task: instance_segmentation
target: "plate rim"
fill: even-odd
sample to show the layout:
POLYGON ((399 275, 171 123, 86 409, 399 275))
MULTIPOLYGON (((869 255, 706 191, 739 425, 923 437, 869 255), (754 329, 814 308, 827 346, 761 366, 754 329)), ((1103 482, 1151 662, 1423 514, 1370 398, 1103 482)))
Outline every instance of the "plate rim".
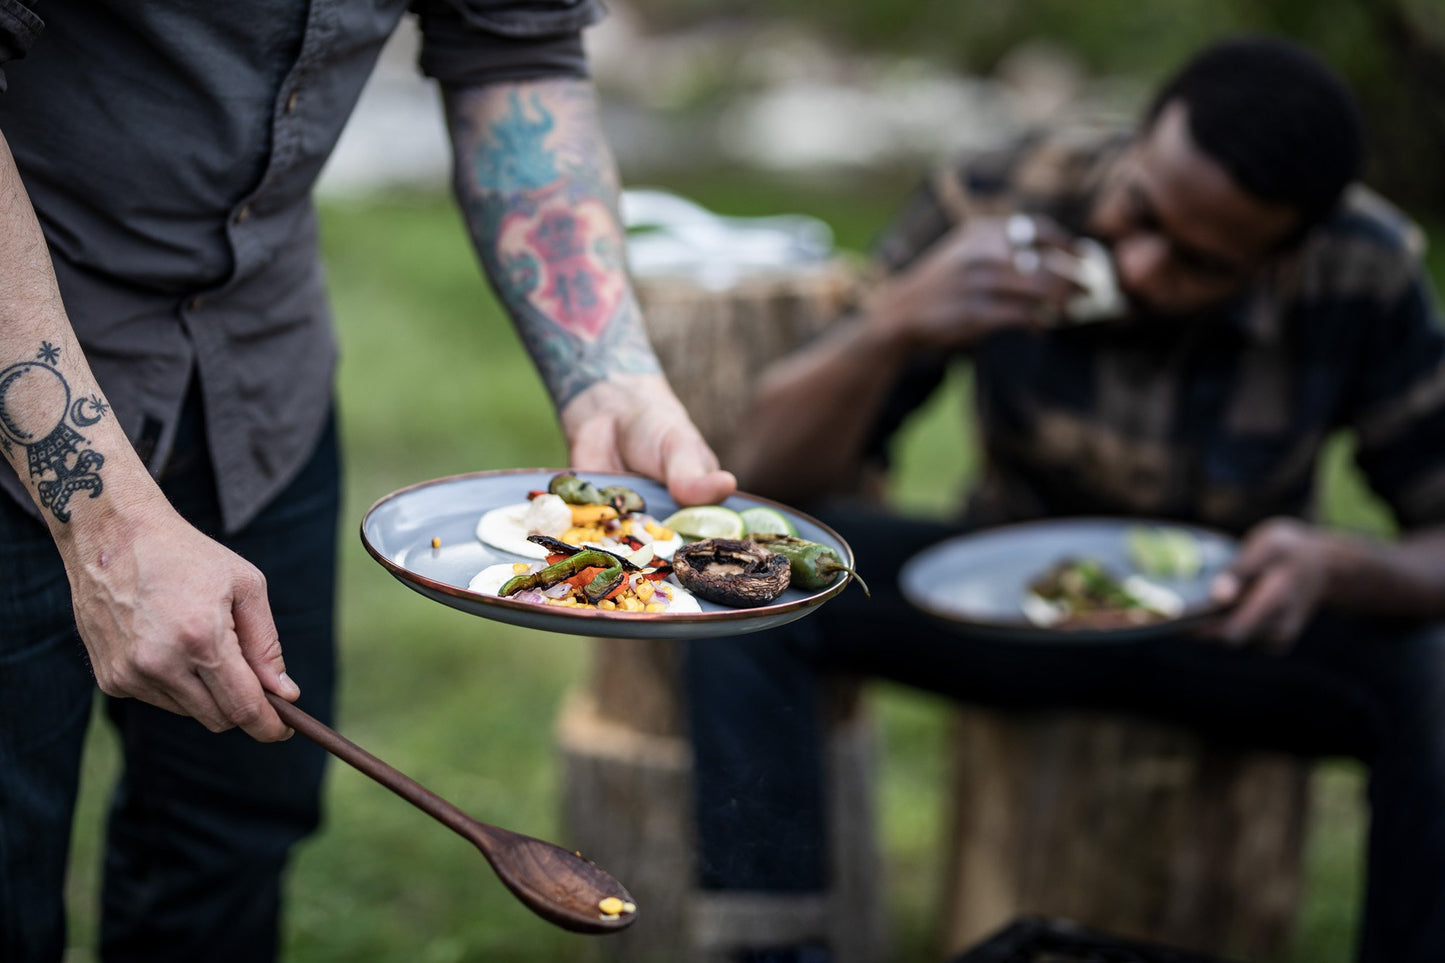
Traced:
POLYGON ((1062 523, 1101 523, 1121 526, 1148 525, 1177 527, 1224 540, 1237 550, 1242 543, 1239 537, 1218 528, 1156 516, 1133 516, 1102 514, 1057 516, 1004 523, 946 537, 914 553, 899 568, 898 585, 907 602, 917 610, 961 632, 1049 642, 1093 641, 1130 641, 1188 629, 1228 609, 1227 604, 1211 600, 1186 606, 1178 617, 1140 626, 1105 629, 1082 628, 1072 629, 1035 625, 1021 611, 1015 619, 971 618, 927 604, 908 589, 904 576, 905 571, 922 557, 947 545, 974 538, 1004 534, 1022 529, 1044 528, 1062 523))
MULTIPOLYGON (((488 469, 458 473, 414 482, 379 497, 364 511, 358 528, 361 540, 366 550, 390 575, 429 598, 431 593, 467 602, 498 606, 503 611, 514 612, 528 620, 578 622, 578 635, 607 635, 606 631, 582 631, 587 624, 678 625, 698 625, 713 626, 730 622, 776 621, 781 617, 802 614, 841 593, 853 579, 849 576, 838 580, 832 585, 785 603, 752 607, 676 614, 658 613, 611 612, 593 609, 547 607, 479 593, 416 573, 384 555, 367 536, 367 523, 381 507, 414 491, 477 478, 500 478, 516 475, 555 474, 570 471, 585 475, 642 480, 665 488, 665 483, 637 472, 542 467, 530 468, 488 469)), ((738 490, 728 497, 740 497, 781 510, 819 528, 843 548, 847 568, 856 568, 852 546, 830 526, 811 515, 766 497, 738 490)), ((471 607, 451 605, 461 611, 491 619, 471 607)))

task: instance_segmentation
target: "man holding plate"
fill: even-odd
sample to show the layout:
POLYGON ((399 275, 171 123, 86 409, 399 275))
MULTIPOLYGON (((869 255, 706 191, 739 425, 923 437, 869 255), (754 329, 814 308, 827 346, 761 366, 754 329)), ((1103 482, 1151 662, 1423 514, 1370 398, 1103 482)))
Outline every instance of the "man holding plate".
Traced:
MULTIPOLYGON (((703 886, 719 890, 812 892, 825 886, 817 679, 826 672, 883 676, 979 703, 1023 708, 1096 707, 1146 712, 1243 745, 1359 757, 1371 766, 1372 829, 1360 960, 1378 963, 1445 959, 1445 435, 1445 334, 1421 263, 1422 235, 1400 212, 1356 182, 1363 159, 1361 124, 1344 82, 1310 54, 1272 38, 1223 41, 1201 52, 1159 91, 1135 133, 1060 130, 1037 134, 1011 149, 946 165, 916 191, 876 250, 880 275, 857 312, 764 375, 746 436, 728 459, 746 489, 800 505, 854 485, 903 419, 932 393, 955 358, 972 361, 983 468, 960 527, 910 521, 856 506, 814 511, 852 544, 874 599, 847 592, 810 619, 774 633, 689 650, 688 679, 697 762, 703 886), (1243 547, 1211 588, 1224 613, 1204 639, 1178 632, 1137 642, 1011 643, 950 632, 912 609, 892 582, 910 556, 952 534, 1005 523, 1084 515, 1169 519, 1237 535, 1243 547), (1316 468, 1325 440, 1340 428, 1353 430, 1364 477, 1393 511, 1403 534, 1386 543, 1328 531, 1311 522, 1316 468)), ((760 947, 756 959, 826 961, 827 947, 760 947)))
POLYGON ((625 274, 615 171, 600 131, 580 33, 603 14, 594 0, 376 0, 267 0, 255 3, 46 3, 0 0, 0 60, 5 69, 0 114, 0 452, 6 457, 0 518, 0 959, 57 961, 65 950, 62 886, 83 740, 97 683, 120 737, 125 769, 110 815, 100 936, 105 960, 263 961, 275 956, 281 875, 291 846, 317 826, 323 752, 306 740, 267 746, 290 735, 265 694, 295 700, 304 686, 309 712, 329 721, 333 678, 332 611, 339 484, 332 396, 335 355, 310 192, 386 39, 409 10, 421 20, 421 68, 440 85, 454 148, 456 194, 483 266, 547 384, 578 468, 629 469, 665 480, 679 502, 717 502, 734 488, 661 376, 625 274))

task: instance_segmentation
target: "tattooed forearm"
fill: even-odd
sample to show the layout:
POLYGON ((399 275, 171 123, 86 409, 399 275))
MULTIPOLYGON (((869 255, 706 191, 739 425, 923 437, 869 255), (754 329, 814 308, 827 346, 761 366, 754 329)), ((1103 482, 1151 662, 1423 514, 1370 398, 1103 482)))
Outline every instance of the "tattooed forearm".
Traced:
POLYGON ((594 383, 616 373, 655 373, 659 370, 626 275, 624 237, 616 207, 618 189, 610 155, 601 138, 590 87, 579 80, 554 80, 486 87, 452 96, 448 106, 456 152, 456 188, 479 254, 497 292, 511 314, 558 407, 594 383))
POLYGON ((43 342, 34 360, 21 361, 0 370, 0 448, 19 466, 16 449, 24 449, 24 460, 41 504, 63 523, 70 521, 69 501, 75 494, 87 490, 91 499, 100 495, 103 485, 99 474, 105 457, 88 446, 88 440, 77 430, 98 423, 108 412, 108 404, 96 393, 72 399, 71 386, 58 369, 60 351, 49 342, 43 342))

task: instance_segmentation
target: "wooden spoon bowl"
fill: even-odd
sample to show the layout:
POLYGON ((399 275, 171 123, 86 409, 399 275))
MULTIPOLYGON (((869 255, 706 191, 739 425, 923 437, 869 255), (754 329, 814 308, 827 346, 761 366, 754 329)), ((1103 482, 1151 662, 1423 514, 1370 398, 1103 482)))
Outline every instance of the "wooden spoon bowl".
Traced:
POLYGON ((477 820, 449 802, 355 744, 294 705, 269 692, 266 696, 284 722, 345 762, 386 787, 476 845, 504 885, 525 905, 556 926, 580 933, 602 934, 620 931, 635 922, 637 911, 607 914, 598 905, 608 896, 633 906, 633 898, 619 882, 593 862, 560 846, 477 820))

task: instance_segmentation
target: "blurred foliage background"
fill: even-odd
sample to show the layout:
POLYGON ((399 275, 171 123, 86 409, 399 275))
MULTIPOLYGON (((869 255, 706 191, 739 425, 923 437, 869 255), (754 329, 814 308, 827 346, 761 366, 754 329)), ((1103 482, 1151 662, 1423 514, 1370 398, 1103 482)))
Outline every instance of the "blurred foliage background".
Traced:
POLYGON ((1445 210, 1445 114, 1445 5, 1436 0, 1163 0, 1145 4, 1132 0, 1016 0, 1007 4, 973 0, 870 0, 866 2, 820 4, 810 0, 633 0, 648 22, 663 27, 736 18, 790 18, 820 31, 834 43, 847 48, 930 58, 967 74, 988 75, 1024 44, 1046 42, 1068 51, 1093 75, 1126 77, 1146 86, 1162 79, 1204 41, 1225 34, 1256 31, 1281 34, 1303 42, 1343 72, 1359 95, 1375 150, 1369 179, 1393 198, 1441 218, 1445 210))
MULTIPOLYGON (((552 724, 560 696, 585 674, 584 642, 487 623, 431 603, 394 582, 363 551, 355 532, 366 507, 387 492, 422 479, 481 469, 561 464, 565 450, 531 365, 477 272, 460 220, 440 186, 326 199, 322 206, 323 244, 342 348, 340 402, 348 471, 342 540, 340 729, 478 817, 551 839, 559 830, 552 724)), ((1434 227, 1431 268, 1438 285, 1445 278, 1438 225, 1445 223, 1445 77, 1441 77, 1445 6, 1437 0, 1093 0, 1016 0, 1012 3, 881 0, 825 4, 794 0, 634 0, 630 8, 648 34, 792 21, 839 49, 886 57, 928 57, 954 71, 987 76, 1023 44, 1046 42, 1072 54, 1092 76, 1144 90, 1208 37, 1243 29, 1270 29, 1303 39, 1345 71, 1365 101, 1376 152, 1370 179, 1434 227)), ((290 885, 285 956, 304 963, 574 960, 584 957, 586 940, 548 927, 514 902, 468 845, 355 772, 337 765, 329 775, 327 828, 300 851, 290 885)), ((883 764, 878 790, 895 961, 936 960, 939 842, 944 831, 946 705, 918 693, 881 685, 876 692, 883 764)), ((728 215, 807 213, 828 221, 844 251, 863 252, 919 172, 915 167, 818 173, 763 171, 738 162, 676 164, 659 156, 624 164, 624 180, 665 186, 728 215)), ((1362 773, 1354 763, 1332 762, 1320 767, 1308 854, 1308 888, 1292 963, 1342 963, 1350 959, 1361 891, 1362 773)), ((947 512, 973 470, 964 371, 906 429, 898 444, 896 504, 915 513, 947 512)), ((119 769, 110 732, 98 722, 86 760, 69 891, 72 920, 70 963, 93 959, 100 831, 107 789, 119 769)), ((1340 438, 1324 469, 1326 514, 1331 523, 1367 532, 1388 532, 1389 521, 1350 470, 1348 438, 1340 438)), ((706 125, 728 93, 725 67, 721 81, 673 107, 706 125)))

